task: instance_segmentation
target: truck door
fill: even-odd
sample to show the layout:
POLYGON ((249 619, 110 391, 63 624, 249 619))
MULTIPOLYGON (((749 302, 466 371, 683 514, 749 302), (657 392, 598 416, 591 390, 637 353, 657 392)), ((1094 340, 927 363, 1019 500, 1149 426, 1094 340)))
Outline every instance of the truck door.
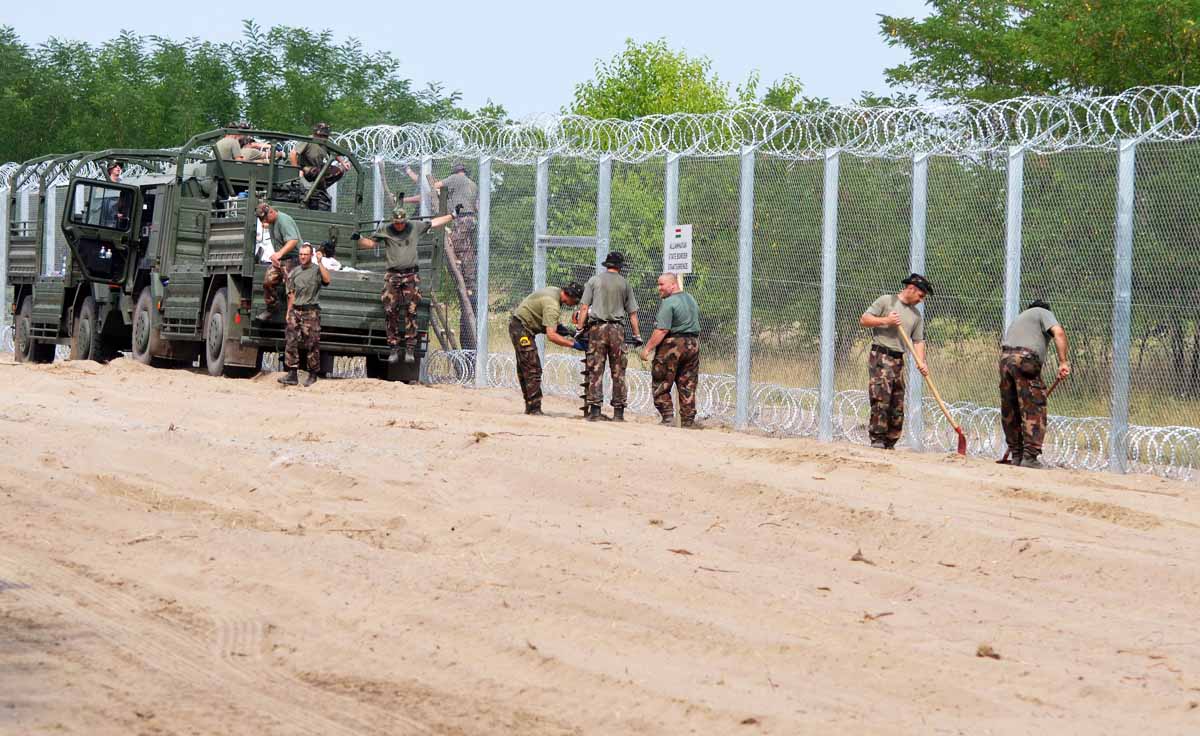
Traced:
POLYGON ((68 189, 68 198, 62 214, 61 229, 88 280, 113 283, 124 282, 136 266, 134 253, 141 211, 139 188, 105 181, 73 178, 68 189))

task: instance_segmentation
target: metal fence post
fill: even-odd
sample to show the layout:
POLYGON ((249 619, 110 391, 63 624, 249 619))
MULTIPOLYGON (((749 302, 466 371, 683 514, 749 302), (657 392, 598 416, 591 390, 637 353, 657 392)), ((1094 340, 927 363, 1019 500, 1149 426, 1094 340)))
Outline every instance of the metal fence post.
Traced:
POLYGON ((1133 224, 1135 187, 1137 139, 1125 139, 1120 142, 1118 155, 1113 290, 1112 330, 1113 352, 1110 406, 1111 425, 1110 432, 1110 471, 1122 473, 1126 472, 1127 450, 1125 446, 1129 423, 1131 313, 1132 269, 1134 228, 1133 224))
MULTIPOLYGON (((926 232, 927 190, 929 153, 918 153, 913 156, 910 238, 910 268, 912 272, 924 274, 926 267, 926 232)), ((906 426, 909 436, 909 442, 914 450, 924 450, 924 423, 923 380, 913 359, 907 367, 906 426)), ((924 304, 920 304, 917 309, 924 317, 925 311, 924 304)))
POLYGON ((597 215, 597 236, 595 258, 595 265, 597 274, 603 270, 601 265, 609 249, 610 243, 611 182, 612 178, 612 156, 604 155, 599 159, 598 176, 597 215))
POLYGON ((0 189, 0 325, 10 322, 10 311, 8 297, 7 269, 8 265, 8 247, 10 227, 9 216, 9 197, 10 193, 8 189, 0 189))
POLYGON ((479 190, 477 224, 477 261, 476 310, 477 333, 476 337, 475 386, 482 389, 489 385, 489 351, 488 334, 489 320, 488 316, 489 300, 488 290, 490 259, 490 216, 491 170, 492 160, 490 156, 484 156, 479 159, 478 178, 479 190))
POLYGON ((1020 311, 1023 210, 1023 176, 1026 146, 1011 146, 1008 153, 1007 178, 1005 284, 1002 334, 1016 318, 1020 311))
POLYGON ((384 220, 384 192, 382 168, 384 159, 380 156, 376 156, 373 161, 372 166, 372 181, 373 185, 372 194, 372 204, 373 220, 377 223, 384 220))
POLYGON ((820 363, 819 412, 818 439, 828 442, 833 440, 833 419, 835 388, 836 298, 838 210, 840 149, 828 149, 825 153, 823 196, 822 263, 820 363))
MULTIPOLYGON (((543 239, 548 232, 549 176, 549 156, 542 156, 537 159, 536 169, 534 213, 533 290, 545 288, 547 275, 546 251, 543 239)), ((539 334, 536 338, 540 357, 544 360, 545 336, 539 334)))
MULTIPOLYGON (((679 167, 680 153, 668 153, 666 157, 666 164, 664 188, 664 230, 675 227, 678 223, 679 191, 679 167)), ((679 274, 681 279, 684 274, 679 274)))
POLYGON ((748 423, 750 412, 751 390, 751 333, 754 203, 754 179, 756 147, 744 145, 740 154, 740 198, 738 280, 735 384, 736 388, 735 429, 744 429, 748 423))
POLYGON ((432 163, 433 161, 431 156, 423 156, 420 162, 420 175, 418 184, 420 195, 419 214, 422 216, 429 216, 433 213, 432 198, 433 194, 429 179, 432 173, 432 163))
POLYGON ((43 265, 42 272, 44 276, 55 273, 56 247, 55 229, 54 225, 57 201, 57 188, 51 184, 47 186, 44 198, 43 227, 43 265))

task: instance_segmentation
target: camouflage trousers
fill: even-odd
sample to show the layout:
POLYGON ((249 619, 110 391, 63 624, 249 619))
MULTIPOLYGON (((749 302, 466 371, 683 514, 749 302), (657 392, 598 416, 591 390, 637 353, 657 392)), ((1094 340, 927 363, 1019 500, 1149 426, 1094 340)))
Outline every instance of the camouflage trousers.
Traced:
POLYGON ((597 323, 590 327, 587 333, 588 339, 588 347, 585 356, 585 368, 587 372, 586 399, 587 406, 600 406, 603 402, 603 383, 605 363, 607 359, 612 380, 611 406, 615 408, 625 408, 627 396, 626 376, 627 358, 625 350, 625 338, 624 325, 620 323, 597 323))
POLYGON ((321 330, 320 309, 300 309, 294 308, 288 311, 285 321, 285 341, 284 364, 287 369, 294 370, 299 367, 299 352, 304 349, 307 354, 307 370, 311 373, 319 372, 321 363, 319 350, 321 330))
POLYGON ((297 261, 292 260, 286 261, 281 260, 279 265, 272 264, 268 266, 263 280, 264 300, 268 310, 275 311, 280 303, 279 286, 287 281, 288 268, 298 265, 297 261))
POLYGON ((699 337, 668 336, 658 345, 652 364, 652 390, 654 405, 664 420, 672 421, 674 414, 671 397, 671 387, 676 386, 679 398, 681 421, 693 422, 696 414, 696 394, 700 366, 699 337))
MULTIPOLYGON (((477 288, 476 217, 468 215, 457 218, 454 222, 452 228, 447 230, 447 258, 456 258, 468 295, 473 296, 477 288)), ((466 309, 461 309, 460 314, 460 339, 463 349, 475 349, 475 335, 468 320, 466 309)))
POLYGON ((872 349, 869 353, 869 387, 868 391, 870 404, 869 435, 872 443, 881 442, 890 448, 898 442, 903 433, 905 392, 906 388, 904 362, 903 357, 895 357, 872 349))
POLYGON ((389 346, 397 347, 401 344, 400 337, 402 331, 409 348, 415 349, 417 341, 417 309, 421 296, 419 289, 420 280, 418 272, 405 273, 388 270, 384 277, 384 288, 381 296, 386 318, 387 341, 389 346))
POLYGON ((1001 419, 1007 445, 1015 461, 1024 456, 1037 456, 1041 455, 1047 422, 1047 409, 1046 388, 1041 378, 1042 362, 1035 352, 1027 350, 1005 350, 999 361, 1001 412, 1001 419))
POLYGON ((540 410, 542 397, 541 383, 542 369, 534 334, 517 318, 513 317, 509 324, 509 335, 515 350, 516 370, 526 407, 526 411, 540 410))

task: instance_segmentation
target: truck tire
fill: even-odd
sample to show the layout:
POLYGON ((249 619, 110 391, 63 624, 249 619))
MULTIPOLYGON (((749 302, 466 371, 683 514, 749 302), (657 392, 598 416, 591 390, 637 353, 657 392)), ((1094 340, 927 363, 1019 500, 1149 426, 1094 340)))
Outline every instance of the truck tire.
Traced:
POLYGON ((97 306, 93 297, 89 295, 83 301, 74 320, 69 359, 74 360, 91 360, 98 361, 102 359, 101 338, 97 333, 97 306))
POLYGON ((223 287, 215 292, 205 316, 204 329, 205 340, 204 345, 206 370, 211 376, 222 376, 225 372, 225 345, 228 302, 227 289, 223 287))
POLYGON ((138 362, 147 365, 157 365, 162 363, 153 359, 153 353, 159 352, 159 344, 161 339, 158 328, 155 324, 153 299, 150 286, 143 288, 138 297, 133 314, 131 334, 131 357, 138 362))
POLYGON ((22 301, 14 328, 14 358, 16 362, 43 363, 51 363, 55 356, 56 345, 52 343, 42 343, 36 342, 31 338, 32 324, 32 311, 33 303, 32 296, 26 296, 22 301))

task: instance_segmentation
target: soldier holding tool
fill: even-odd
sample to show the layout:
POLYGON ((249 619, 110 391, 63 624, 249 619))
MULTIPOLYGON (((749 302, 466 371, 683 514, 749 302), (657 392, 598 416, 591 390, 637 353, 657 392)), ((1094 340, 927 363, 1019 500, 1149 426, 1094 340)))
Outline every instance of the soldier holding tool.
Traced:
POLYGON ((1040 460, 1047 422, 1047 392, 1041 376, 1050 337, 1053 337, 1059 359, 1058 378, 1063 380, 1071 371, 1068 355, 1069 345, 1066 333, 1046 302, 1037 299, 1013 321, 1004 335, 999 366, 1002 425, 1013 465, 1038 469, 1045 467, 1040 460))
POLYGON ((548 340, 561 346, 579 349, 579 343, 569 335, 569 330, 558 330, 562 305, 573 306, 579 302, 584 290, 577 282, 570 282, 564 287, 548 287, 535 291, 523 300, 513 312, 509 325, 509 335, 515 350, 517 374, 525 402, 525 413, 529 415, 541 415, 541 377, 542 371, 535 338, 536 334, 545 334, 548 340))
POLYGON ((635 337, 635 344, 640 344, 637 301, 627 280, 619 273, 625 262, 622 252, 609 252, 601 265, 607 270, 590 278, 584 288, 578 319, 578 323, 586 333, 588 345, 585 360, 587 379, 585 398, 588 408, 587 420, 592 421, 606 419, 602 413, 604 367, 607 360, 612 379, 612 393, 613 421, 623 422, 627 398, 625 340, 625 324, 628 319, 635 337))
POLYGON ((916 365, 922 375, 928 375, 923 327, 923 316, 917 307, 933 290, 924 275, 913 273, 901 282, 905 287, 897 294, 880 296, 860 318, 860 325, 872 329, 872 342, 869 355, 869 398, 871 407, 869 429, 871 446, 880 449, 893 449, 901 437, 903 428, 905 392, 904 347, 901 343, 898 329, 903 329, 911 338, 916 365))

